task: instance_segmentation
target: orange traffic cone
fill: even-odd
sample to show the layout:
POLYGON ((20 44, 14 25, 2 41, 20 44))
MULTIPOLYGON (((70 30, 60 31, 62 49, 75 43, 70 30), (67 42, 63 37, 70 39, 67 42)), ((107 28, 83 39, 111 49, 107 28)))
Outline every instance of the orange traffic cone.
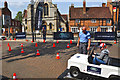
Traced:
POLYGON ((11 41, 11 38, 10 39, 11 41))
POLYGON ((16 38, 13 39, 16 41, 16 38))
POLYGON ((17 80, 16 75, 16 73, 13 73, 13 80, 17 80))
POLYGON ((23 47, 21 50, 21 53, 24 53, 23 47))
POLYGON ((32 41, 31 41, 32 43, 34 42, 32 41))
POLYGON ((23 47, 23 43, 21 43, 21 47, 23 47))
POLYGON ((59 43, 58 39, 56 43, 59 43))
POLYGON ((45 43, 45 39, 44 38, 43 43, 45 43))
POLYGON ((59 53, 57 53, 56 58, 56 59, 60 59, 59 53))
POLYGON ((101 39, 100 42, 101 44, 101 39))
POLYGON ((114 44, 116 44, 116 40, 114 40, 114 44))
POLYGON ((28 41, 27 38, 26 41, 28 41))
POLYGON ((67 48, 70 48, 69 43, 67 44, 67 48))
POLYGON ((9 47, 9 45, 10 47, 9 42, 7 46, 9 47))
POLYGON ((36 42, 35 47, 38 47, 37 43, 36 42))
POLYGON ((37 52, 36 56, 39 56, 40 54, 38 49, 37 52))
POLYGON ((53 47, 55 47, 55 43, 53 43, 53 47))
POLYGON ((7 38, 4 39, 7 40, 7 38))
POLYGON ((70 44, 72 44, 72 40, 70 40, 70 44))
POLYGON ((11 47, 9 45, 9 50, 7 51, 11 51, 11 47))

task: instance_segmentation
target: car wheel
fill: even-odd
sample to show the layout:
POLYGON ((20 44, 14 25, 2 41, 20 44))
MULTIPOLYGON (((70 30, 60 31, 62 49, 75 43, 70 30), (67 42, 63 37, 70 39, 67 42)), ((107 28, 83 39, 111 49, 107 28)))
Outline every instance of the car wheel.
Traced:
POLYGON ((74 67, 70 68, 70 75, 74 78, 81 78, 81 74, 78 68, 74 67))
POLYGON ((111 80, 120 80, 120 77, 114 76, 112 76, 108 79, 111 80))

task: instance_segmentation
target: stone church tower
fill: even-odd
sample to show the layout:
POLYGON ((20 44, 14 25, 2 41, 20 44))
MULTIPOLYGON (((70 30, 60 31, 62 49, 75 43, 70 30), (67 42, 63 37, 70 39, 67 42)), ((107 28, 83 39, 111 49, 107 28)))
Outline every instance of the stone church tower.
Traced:
MULTIPOLYGON (((39 21, 38 18, 39 20, 38 16, 39 18, 38 14, 39 16, 38 12, 39 12, 38 10, 39 8, 42 9, 42 18, 41 16, 42 20, 42 25, 46 25, 47 34, 52 34, 54 32, 58 32, 59 30, 59 28, 63 28, 65 33, 66 31, 66 25, 68 18, 67 20, 68 16, 66 15, 61 15, 61 14, 58 9, 57 6, 57 4, 53 4, 52 1, 53 0, 36 0, 34 4, 34 31, 35 29, 36 24, 37 24, 39 23, 35 23, 39 21)), ((31 34, 31 5, 29 4, 26 11, 23 12, 23 20, 24 26, 22 27, 25 27, 27 34, 31 34)), ((38 32, 41 30, 35 30, 38 32)))

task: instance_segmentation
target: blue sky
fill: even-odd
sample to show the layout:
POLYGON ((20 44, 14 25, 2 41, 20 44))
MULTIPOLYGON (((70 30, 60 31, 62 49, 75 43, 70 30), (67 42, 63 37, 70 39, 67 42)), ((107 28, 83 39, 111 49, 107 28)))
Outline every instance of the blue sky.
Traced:
MULTIPOLYGON (((16 15, 18 11, 22 11, 22 13, 24 9, 27 9, 27 7, 30 2, 30 0, 0 0, 0 8, 3 7, 4 7, 4 1, 7 1, 8 2, 8 6, 12 13, 12 17, 13 19, 16 15)), ((68 14, 69 12, 69 6, 72 4, 74 4, 75 7, 82 7, 83 3, 82 5, 83 1, 82 3, 83 0, 74 0, 74 3, 73 0, 53 0, 53 3, 56 4, 57 4, 57 6, 61 14, 68 14)), ((102 6, 102 2, 105 2, 106 4, 107 0, 86 0, 87 4, 86 3, 87 7, 92 7, 90 6, 95 7, 102 6)))

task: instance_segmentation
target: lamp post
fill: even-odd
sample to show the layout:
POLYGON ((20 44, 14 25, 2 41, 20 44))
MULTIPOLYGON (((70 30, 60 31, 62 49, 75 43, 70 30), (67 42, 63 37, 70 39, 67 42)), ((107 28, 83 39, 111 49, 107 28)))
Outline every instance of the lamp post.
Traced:
POLYGON ((116 17, 115 22, 116 30, 115 28, 116 38, 116 42, 117 40, 117 28, 118 30, 117 21, 117 0, 115 1, 116 3, 116 17))
POLYGON ((34 13, 34 0, 31 0, 31 26, 32 36, 32 40, 34 43, 34 36, 33 27, 33 23, 34 19, 33 21, 34 13))

